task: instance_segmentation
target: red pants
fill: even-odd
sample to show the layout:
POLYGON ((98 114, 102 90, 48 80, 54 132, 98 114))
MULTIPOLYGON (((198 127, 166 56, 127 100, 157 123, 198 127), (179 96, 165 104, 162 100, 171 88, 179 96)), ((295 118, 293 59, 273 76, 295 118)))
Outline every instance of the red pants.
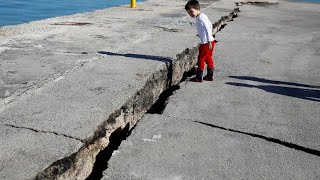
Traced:
POLYGON ((198 60, 197 64, 199 69, 203 71, 205 67, 205 63, 206 63, 208 68, 210 69, 214 69, 214 65, 213 56, 212 58, 215 43, 216 42, 212 41, 212 48, 210 51, 208 43, 206 44, 201 44, 199 48, 199 53, 198 60))

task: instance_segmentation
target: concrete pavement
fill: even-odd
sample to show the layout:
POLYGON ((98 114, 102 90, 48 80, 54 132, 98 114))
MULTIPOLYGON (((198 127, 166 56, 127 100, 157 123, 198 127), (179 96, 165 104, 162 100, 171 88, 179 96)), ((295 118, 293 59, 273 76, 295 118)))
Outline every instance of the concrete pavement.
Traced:
MULTIPOLYGON (((138 4, 138 9, 129 9, 128 5, 98 11, 48 19, 15 26, 0 27, 0 49, 1 53, 0 84, 0 126, 1 130, 0 159, 0 179, 84 179, 90 174, 97 154, 108 145, 111 134, 126 127, 132 127, 144 115, 165 89, 172 85, 179 83, 185 72, 194 66, 197 53, 198 40, 193 21, 187 17, 184 8, 185 1, 171 0, 151 0, 138 4)), ((233 2, 226 2, 227 10, 220 10, 218 18, 211 21, 218 21, 222 15, 229 15, 233 10, 234 6, 233 2)), ((210 7, 213 1, 203 1, 203 7, 210 7)))
MULTIPOLYGON (((115 150, 102 179, 238 179, 320 179, 320 103, 320 86, 319 82, 320 72, 320 35, 319 4, 296 3, 281 1, 278 5, 267 6, 243 5, 238 18, 224 28, 216 37, 218 41, 215 50, 216 69, 214 82, 194 83, 187 81, 180 84, 180 88, 168 100, 168 104, 163 113, 145 115, 127 139, 123 141, 118 150, 115 150)), ((204 12, 210 17, 214 17, 216 9, 221 9, 218 4, 209 8, 204 12)))

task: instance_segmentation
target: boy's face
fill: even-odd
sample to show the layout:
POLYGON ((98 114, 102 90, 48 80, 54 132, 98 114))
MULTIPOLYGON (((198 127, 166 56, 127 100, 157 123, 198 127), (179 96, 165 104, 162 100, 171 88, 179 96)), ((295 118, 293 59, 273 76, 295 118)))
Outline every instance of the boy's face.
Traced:
POLYGON ((200 10, 195 9, 193 8, 189 8, 191 9, 187 10, 188 14, 193 18, 197 17, 200 13, 200 10))

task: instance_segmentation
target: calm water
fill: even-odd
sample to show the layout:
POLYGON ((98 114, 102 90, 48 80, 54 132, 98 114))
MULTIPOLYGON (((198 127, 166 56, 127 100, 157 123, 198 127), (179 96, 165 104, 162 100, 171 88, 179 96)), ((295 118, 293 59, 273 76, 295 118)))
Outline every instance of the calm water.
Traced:
MULTIPOLYGON (((35 20, 43 19, 53 17, 72 14, 82 12, 86 12, 104 8, 118 6, 124 4, 129 4, 131 0, 0 0, 0 26, 18 24, 28 22, 35 20)), ((136 0, 139 2, 144 0, 136 0)))
POLYGON ((320 3, 320 0, 293 0, 293 2, 305 2, 316 3, 320 3))

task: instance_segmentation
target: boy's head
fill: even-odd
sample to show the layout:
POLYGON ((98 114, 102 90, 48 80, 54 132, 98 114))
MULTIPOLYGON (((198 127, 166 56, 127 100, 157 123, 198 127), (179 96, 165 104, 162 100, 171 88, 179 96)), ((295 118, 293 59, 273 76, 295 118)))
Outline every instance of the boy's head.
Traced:
POLYGON ((196 0, 190 0, 190 2, 189 0, 185 6, 185 9, 191 17, 195 18, 196 17, 200 14, 200 5, 198 1, 196 0))

